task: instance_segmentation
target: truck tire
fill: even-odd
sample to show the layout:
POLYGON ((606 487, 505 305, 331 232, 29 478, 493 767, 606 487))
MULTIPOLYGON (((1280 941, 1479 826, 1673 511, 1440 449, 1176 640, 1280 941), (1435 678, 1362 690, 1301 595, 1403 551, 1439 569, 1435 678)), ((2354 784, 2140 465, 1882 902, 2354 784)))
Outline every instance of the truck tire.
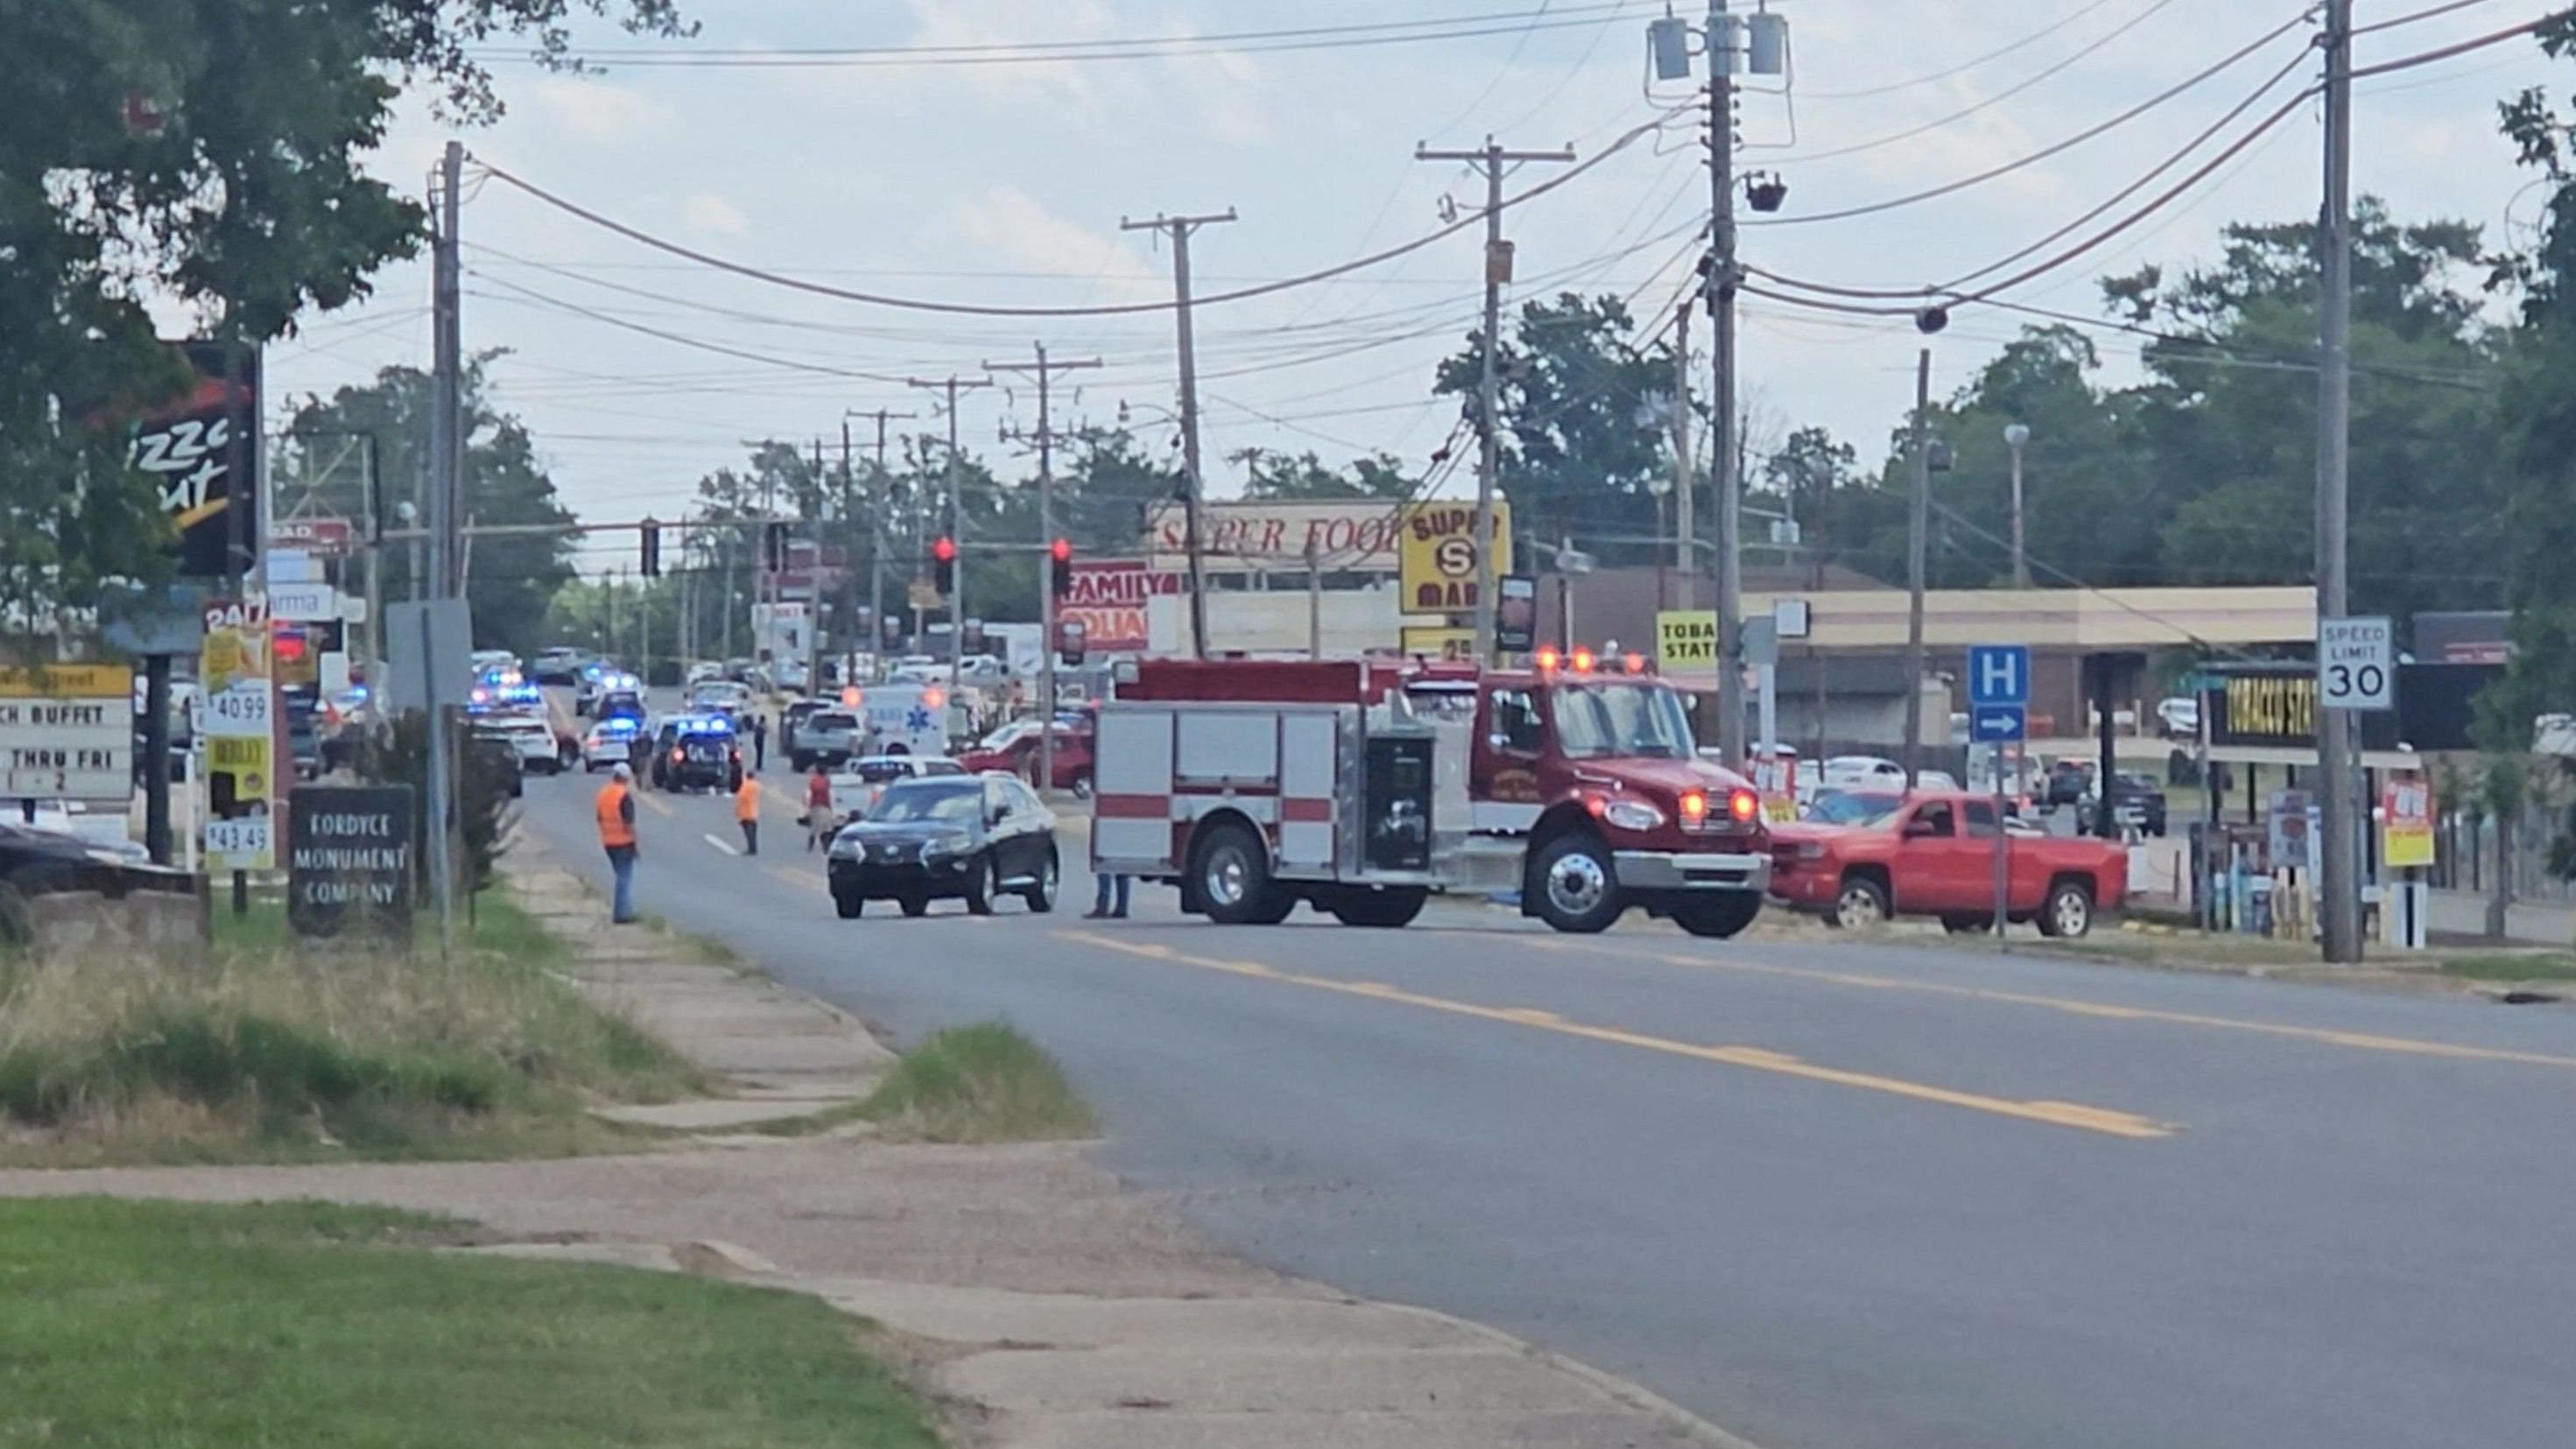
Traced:
POLYGON ((1368 928, 1399 928, 1408 924, 1418 916, 1427 901, 1428 891, 1421 888, 1394 887, 1381 889, 1352 888, 1319 903, 1343 925, 1368 928))
POLYGON ((917 895, 909 895, 900 898, 898 904, 902 915, 908 918, 920 918, 927 914, 929 903, 926 897, 917 895))
POLYGON ((1228 822, 1201 836, 1192 853, 1191 879, 1194 892, 1209 919, 1220 924, 1277 924, 1293 909, 1294 897, 1287 897, 1271 882, 1266 847, 1248 828, 1228 822))
POLYGON ((1750 926, 1759 915, 1762 902, 1760 894, 1747 891, 1727 893, 1703 899, 1693 899, 1677 905, 1671 912, 1672 920, 1692 936, 1722 939, 1732 938, 1750 926))
POLYGON ((845 920, 858 919, 863 916, 865 902, 864 898, 854 893, 835 893, 834 900, 837 918, 845 920))
POLYGON ((1827 925, 1845 928, 1861 928, 1885 924, 1892 916, 1892 903, 1885 887, 1872 877, 1864 875, 1850 875, 1841 882, 1834 902, 1825 917, 1827 925))
POLYGON ((1560 932, 1590 935, 1605 930, 1622 915, 1627 905, 1618 885, 1610 849, 1599 837, 1579 831, 1558 836, 1542 849, 1532 861, 1525 887, 1525 897, 1535 915, 1560 932))
POLYGON ((2092 924, 2093 900, 2091 890, 2079 880, 2061 879, 2051 884, 2038 918, 2038 925, 2043 935, 2053 938, 2074 939, 2088 935, 2092 924))

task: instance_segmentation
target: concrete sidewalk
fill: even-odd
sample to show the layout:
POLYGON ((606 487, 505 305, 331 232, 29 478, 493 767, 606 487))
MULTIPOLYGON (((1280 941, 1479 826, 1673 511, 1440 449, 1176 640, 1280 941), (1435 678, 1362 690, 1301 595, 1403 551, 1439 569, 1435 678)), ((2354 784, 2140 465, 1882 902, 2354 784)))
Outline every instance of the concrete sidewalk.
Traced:
POLYGON ((863 1094, 893 1058, 856 1020, 648 929, 608 927, 597 900, 525 843, 513 851, 513 886, 525 904, 579 946, 572 974, 584 989, 633 1014, 728 1084, 728 1097, 608 1114, 686 1134, 668 1152, 554 1161, 0 1172, 0 1196, 120 1195, 228 1202, 318 1197, 463 1215, 506 1241, 480 1251, 705 1273, 817 1296, 878 1326, 869 1346, 904 1368, 944 1415, 954 1442, 1004 1449, 1468 1449, 1746 1446, 1647 1392, 1474 1324, 1408 1307, 1355 1300, 1218 1255, 1125 1192, 1075 1144, 962 1147, 876 1142, 863 1124, 796 1139, 741 1132, 750 1122, 811 1114, 863 1094))

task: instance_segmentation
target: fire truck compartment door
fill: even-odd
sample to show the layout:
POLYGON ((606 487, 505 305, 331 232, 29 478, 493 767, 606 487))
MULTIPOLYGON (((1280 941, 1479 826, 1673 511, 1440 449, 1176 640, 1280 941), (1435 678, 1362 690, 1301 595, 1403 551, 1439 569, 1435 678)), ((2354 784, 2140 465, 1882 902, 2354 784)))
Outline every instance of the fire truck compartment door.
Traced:
POLYGON ((1340 719, 1329 713, 1300 713, 1283 716, 1280 726, 1282 815, 1279 830, 1279 857, 1282 865, 1320 868, 1332 866, 1335 856, 1334 802, 1339 772, 1340 719))
POLYGON ((1092 858, 1133 861, 1163 861, 1169 856, 1173 837, 1171 814, 1174 716, 1170 711, 1121 709, 1103 712, 1095 739, 1095 815, 1092 834, 1092 858))
POLYGON ((1191 712, 1179 715, 1175 783, 1272 789, 1278 785, 1280 769, 1280 716, 1267 710, 1241 713, 1191 712))

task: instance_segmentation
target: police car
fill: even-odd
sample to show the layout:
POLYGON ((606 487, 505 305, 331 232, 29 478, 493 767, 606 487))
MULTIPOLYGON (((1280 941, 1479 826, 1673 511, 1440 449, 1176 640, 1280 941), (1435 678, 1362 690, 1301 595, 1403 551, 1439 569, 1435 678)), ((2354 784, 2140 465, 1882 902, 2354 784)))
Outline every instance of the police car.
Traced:
POLYGON ((646 732, 643 721, 636 717, 616 715, 604 718, 585 733, 581 748, 585 770, 592 772, 634 762, 641 753, 639 747, 646 732))
POLYGON ((703 789, 729 791, 739 786, 743 768, 742 751, 732 721, 724 716, 691 714, 665 720, 655 734, 649 774, 653 787, 668 790, 703 789))

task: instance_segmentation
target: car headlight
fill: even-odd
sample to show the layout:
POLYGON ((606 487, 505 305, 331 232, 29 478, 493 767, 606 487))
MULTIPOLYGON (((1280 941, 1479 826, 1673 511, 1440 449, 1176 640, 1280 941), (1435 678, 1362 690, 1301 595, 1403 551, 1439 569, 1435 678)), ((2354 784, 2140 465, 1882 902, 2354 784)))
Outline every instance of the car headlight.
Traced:
POLYGON ((1631 799, 1620 799, 1607 802, 1601 813, 1601 818, 1614 827, 1631 831, 1649 831, 1662 826, 1667 818, 1662 810, 1647 802, 1631 799))

